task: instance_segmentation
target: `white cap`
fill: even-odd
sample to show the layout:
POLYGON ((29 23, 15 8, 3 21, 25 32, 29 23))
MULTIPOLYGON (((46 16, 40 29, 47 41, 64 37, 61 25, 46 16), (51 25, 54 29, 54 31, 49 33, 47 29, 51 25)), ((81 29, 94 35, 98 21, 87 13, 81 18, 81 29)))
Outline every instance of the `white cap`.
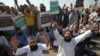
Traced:
POLYGON ((28 43, 32 41, 36 41, 37 39, 37 37, 33 36, 29 36, 28 39, 28 43))

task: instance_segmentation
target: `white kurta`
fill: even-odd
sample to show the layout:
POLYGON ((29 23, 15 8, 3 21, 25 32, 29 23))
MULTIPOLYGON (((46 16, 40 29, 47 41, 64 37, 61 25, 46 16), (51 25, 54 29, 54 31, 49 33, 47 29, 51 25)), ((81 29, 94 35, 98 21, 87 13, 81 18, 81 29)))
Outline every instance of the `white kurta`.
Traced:
POLYGON ((24 53, 27 53, 27 56, 43 56, 42 50, 48 50, 50 47, 51 46, 47 47, 46 44, 38 43, 38 49, 36 51, 32 52, 31 53, 29 45, 26 46, 18 49, 17 50, 15 54, 16 55, 20 55, 24 53))
POLYGON ((90 36, 91 32, 90 30, 89 30, 82 34, 74 38, 69 42, 68 43, 64 41, 64 37, 63 37, 59 34, 58 30, 54 30, 54 34, 58 42, 58 47, 59 47, 57 56, 75 56, 75 50, 74 50, 76 45, 81 41, 83 41, 86 37, 90 36))

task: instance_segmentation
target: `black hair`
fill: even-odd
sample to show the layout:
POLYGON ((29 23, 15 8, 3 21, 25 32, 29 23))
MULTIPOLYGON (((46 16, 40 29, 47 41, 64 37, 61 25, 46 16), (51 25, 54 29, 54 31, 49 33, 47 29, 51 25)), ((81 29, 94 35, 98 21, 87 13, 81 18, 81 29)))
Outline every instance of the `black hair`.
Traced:
POLYGON ((43 28, 41 28, 37 30, 40 32, 43 32, 43 28))
POLYGON ((16 31, 20 30, 22 30, 18 27, 15 28, 16 31))

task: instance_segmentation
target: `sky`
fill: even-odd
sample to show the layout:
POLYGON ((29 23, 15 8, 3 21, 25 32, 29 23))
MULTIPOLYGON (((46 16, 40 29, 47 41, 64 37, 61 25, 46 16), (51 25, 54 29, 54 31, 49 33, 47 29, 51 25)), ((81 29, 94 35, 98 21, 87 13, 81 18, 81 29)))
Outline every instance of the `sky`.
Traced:
MULTIPOLYGON (((46 7, 47 10, 50 10, 50 0, 30 0, 30 2, 36 6, 40 7, 39 6, 42 2, 46 7)), ((70 4, 71 3, 75 4, 76 2, 76 0, 58 0, 59 2, 59 4, 62 8, 65 3, 68 7, 70 4)), ((0 0, 1 3, 2 1, 5 5, 14 6, 14 0, 0 0)), ((89 7, 90 4, 94 4, 94 0, 85 0, 84 2, 85 8, 89 7)), ((26 1, 27 0, 18 0, 18 4, 20 5, 27 4, 26 1)), ((99 1, 100 3, 100 0, 99 1)))

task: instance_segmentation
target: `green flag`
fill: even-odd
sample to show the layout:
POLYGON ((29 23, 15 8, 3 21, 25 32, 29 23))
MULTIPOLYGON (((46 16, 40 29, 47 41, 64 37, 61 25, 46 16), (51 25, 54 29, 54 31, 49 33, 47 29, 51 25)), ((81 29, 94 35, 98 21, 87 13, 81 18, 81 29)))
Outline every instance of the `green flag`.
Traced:
POLYGON ((58 1, 50 1, 50 10, 51 14, 58 14, 59 12, 59 6, 58 1))

